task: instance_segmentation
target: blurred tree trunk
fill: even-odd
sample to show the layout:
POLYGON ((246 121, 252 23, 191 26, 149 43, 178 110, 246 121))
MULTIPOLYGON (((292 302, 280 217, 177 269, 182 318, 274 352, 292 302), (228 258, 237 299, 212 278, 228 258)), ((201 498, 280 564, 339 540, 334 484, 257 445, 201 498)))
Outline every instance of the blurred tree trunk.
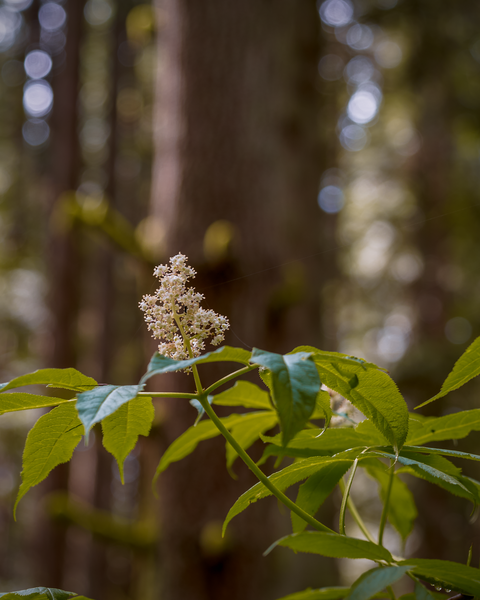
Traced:
MULTIPOLYGON (((77 230, 63 210, 64 193, 77 189, 79 170, 78 114, 79 60, 82 31, 84 2, 71 0, 64 5, 67 12, 68 32, 65 50, 66 55, 64 67, 53 80, 54 100, 55 104, 51 121, 52 133, 51 137, 52 153, 50 172, 51 184, 50 226, 49 245, 47 258, 49 282, 49 307, 51 315, 51 344, 46 361, 49 367, 64 368, 76 366, 76 342, 80 273, 80 262, 77 230)), ((65 527, 60 524, 39 520, 38 531, 35 543, 36 565, 38 572, 35 579, 53 587, 62 587, 66 543, 65 536, 65 527)), ((68 489, 68 465, 59 465, 42 487, 44 492, 68 489)))
MULTIPOLYGON (((205 304, 228 316, 232 326, 227 343, 282 352, 304 343, 321 344, 319 293, 323 280, 321 234, 317 201, 320 160, 318 125, 317 67, 319 43, 319 20, 314 0, 304 2, 255 0, 233 3, 211 0, 199 3, 192 0, 157 0, 158 22, 164 25, 159 37, 159 61, 152 213, 164 226, 166 256, 184 252, 198 272, 196 287, 207 295, 205 304)), ((275 583, 271 570, 279 557, 262 558, 262 553, 279 534, 276 503, 259 503, 232 524, 228 541, 220 544, 218 527, 232 503, 255 480, 237 464, 238 482, 226 475, 223 442, 203 443, 190 458, 171 466, 160 483, 163 515, 162 600, 263 599, 275 597, 275 583)), ((165 442, 170 442, 194 422, 194 410, 188 404, 170 404, 165 425, 165 442)), ((184 375, 181 381, 173 376, 166 386, 194 385, 184 375)), ((274 575, 285 583, 285 572, 274 575)))

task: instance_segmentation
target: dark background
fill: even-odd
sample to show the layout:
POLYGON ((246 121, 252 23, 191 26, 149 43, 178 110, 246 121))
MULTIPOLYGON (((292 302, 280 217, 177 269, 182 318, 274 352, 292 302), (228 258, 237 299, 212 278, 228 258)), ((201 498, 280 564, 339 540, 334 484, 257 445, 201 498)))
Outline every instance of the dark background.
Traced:
MULTIPOLYGON (((457 358, 480 332, 479 224, 480 217, 480 6, 476 0, 327 0, 316 5, 313 0, 158 0, 155 5, 128 0, 49 1, 3 0, 0 9, 0 381, 38 368, 74 366, 101 382, 124 384, 138 381, 154 348, 136 306, 144 293, 154 291, 153 267, 181 250, 198 271, 197 288, 206 294, 206 305, 230 317, 229 344, 281 352, 306 343, 367 358, 390 370, 411 408, 435 394, 457 358)), ((99 430, 88 448, 79 446, 70 465, 59 467, 21 502, 16 524, 11 511, 18 487, 24 438, 39 413, 14 413, 0 417, 0 591, 43 585, 71 589, 100 600, 269 600, 303 588, 350 583, 369 564, 332 562, 279 549, 264 559, 261 552, 289 529, 289 516, 272 499, 260 502, 234 521, 224 541, 218 531, 229 507, 253 481, 238 463, 236 481, 224 469, 224 445, 218 440, 203 443, 192 457, 169 468, 159 483, 160 500, 154 499, 149 485, 161 452, 196 418, 191 406, 158 401, 154 431, 126 460, 126 484, 122 487, 112 458, 102 449, 99 430)), ((478 564, 477 525, 469 522, 470 506, 424 482, 412 481, 421 515, 404 551, 392 530, 385 533, 390 549, 465 562, 471 542, 478 564)), ((423 414, 442 414, 478 406, 478 384, 473 384, 425 408, 423 414)), ((367 522, 377 523, 376 483, 357 477, 352 492, 367 522)), ((157 389, 191 389, 192 381, 174 377, 156 382, 157 389)), ((334 523, 339 500, 335 496, 319 517, 334 523)), ((460 448, 479 453, 474 434, 460 448)), ((479 477, 468 464, 464 472, 479 477)))

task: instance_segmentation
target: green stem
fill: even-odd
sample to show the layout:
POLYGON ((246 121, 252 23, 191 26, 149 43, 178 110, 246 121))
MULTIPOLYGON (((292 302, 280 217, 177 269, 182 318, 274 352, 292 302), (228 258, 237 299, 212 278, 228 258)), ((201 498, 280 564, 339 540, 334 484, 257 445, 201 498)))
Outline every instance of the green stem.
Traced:
POLYGON ((358 458, 354 461, 350 475, 345 488, 344 489, 341 507, 340 511, 339 528, 339 532, 341 535, 345 535, 345 517, 348 499, 353 481, 356 471, 358 464, 358 458))
MULTIPOLYGON (((187 349, 190 358, 193 360, 194 356, 190 342, 190 340, 184 330, 179 316, 176 311, 175 301, 173 303, 172 310, 175 321, 179 329, 187 349)), ((203 390, 198 371, 197 366, 193 364, 192 369, 193 373, 196 387, 198 395, 201 395, 203 390)))
POLYGON ((387 586, 387 588, 386 588, 389 594, 391 600, 396 600, 396 599, 392 586, 387 586))
POLYGON ((219 387, 232 380, 257 368, 258 368, 258 365, 250 365, 242 368, 222 378, 216 382, 205 389, 204 393, 208 396, 212 392, 219 387))
POLYGON ((389 505, 393 483, 394 477, 394 462, 392 459, 390 467, 390 475, 386 495, 383 510, 381 516, 379 531, 378 540, 378 545, 383 546, 383 536, 385 528, 388 513, 389 505))
POLYGON ((169 392, 140 392, 136 395, 139 396, 156 397, 163 398, 179 398, 194 399, 198 398, 198 394, 185 393, 169 392))
MULTIPOLYGON (((349 495, 347 502, 347 507, 358 526, 367 539, 372 543, 376 544, 376 542, 366 526, 357 509, 353 501, 349 495)), ((339 483, 342 493, 346 492, 345 491, 345 482, 341 479, 339 483)))
POLYGON ((335 532, 315 519, 291 500, 273 484, 269 478, 264 474, 231 434, 216 414, 211 406, 208 402, 205 396, 201 396, 199 399, 205 411, 209 417, 215 424, 219 430, 235 450, 239 456, 264 486, 286 506, 314 528, 319 531, 331 533, 335 532))

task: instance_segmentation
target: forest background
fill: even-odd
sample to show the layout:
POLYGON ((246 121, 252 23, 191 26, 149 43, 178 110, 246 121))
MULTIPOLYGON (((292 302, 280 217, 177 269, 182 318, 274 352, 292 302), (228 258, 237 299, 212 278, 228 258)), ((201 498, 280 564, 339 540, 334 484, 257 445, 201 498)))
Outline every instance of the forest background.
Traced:
MULTIPOLYGON (((182 251, 198 271, 197 287, 207 295, 207 305, 231 318, 229 344, 284 352, 301 343, 363 357, 389 369, 411 408, 436 393, 455 360, 479 333, 480 115, 480 5, 474 0, 441 3, 429 0, 245 0, 236 4, 215 0, 158 0, 155 5, 128 0, 2 1, 0 8, 0 381, 40 368, 75 366, 95 379, 124 385, 139 379, 154 348, 137 307, 142 295, 154 289, 153 266, 182 251)), ((204 442, 190 458, 169 468, 158 485, 159 501, 151 493, 150 480, 162 451, 195 420, 195 409, 157 401, 154 434, 127 458, 125 486, 97 435, 25 499, 15 524, 12 513, 26 432, 40 414, 33 411, 0 417, 0 592, 42 585, 74 590, 99 600, 161 600, 272 599, 302 588, 351 583, 367 565, 358 560, 358 572, 325 559, 291 556, 286 549, 261 557, 270 542, 288 532, 289 520, 272 499, 251 507, 248 521, 240 518, 224 541, 219 532, 228 507, 253 482, 239 465, 234 480, 225 470, 222 442, 204 442)), ((414 482, 420 516, 407 552, 465 562, 465 542, 479 532, 464 503, 421 481, 414 482)), ((437 402, 426 415, 477 407, 478 382, 437 402)), ((367 522, 379 519, 375 482, 356 480, 352 493, 367 522)), ((391 547, 399 544, 392 529, 385 532, 391 547)), ((467 465, 464 472, 478 478, 476 465, 467 465)), ((184 385, 172 375, 167 389, 184 385)), ((479 451, 467 439, 464 450, 479 451)), ((323 509, 335 517, 333 502, 323 509)), ((474 546, 474 565, 480 549, 474 546)))

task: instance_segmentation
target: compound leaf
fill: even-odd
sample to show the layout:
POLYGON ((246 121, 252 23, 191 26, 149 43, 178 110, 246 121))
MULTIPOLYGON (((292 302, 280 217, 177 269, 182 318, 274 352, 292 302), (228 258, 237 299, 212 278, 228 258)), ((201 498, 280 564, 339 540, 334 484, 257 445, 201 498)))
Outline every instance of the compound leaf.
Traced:
POLYGON ((23 392, 14 392, 10 393, 6 392, 4 393, 0 393, 0 414, 16 411, 54 406, 71 401, 69 399, 65 399, 48 396, 37 395, 23 392))
POLYGON ((476 568, 471 567, 458 563, 442 560, 413 558, 399 562, 398 565, 412 565, 411 572, 422 579, 426 580, 434 585, 443 587, 457 591, 471 596, 480 597, 480 570, 476 568))
POLYGON ((74 450, 78 444, 83 434, 83 428, 73 404, 65 404, 59 406, 40 418, 28 434, 23 455, 22 483, 18 493, 14 508, 14 513, 19 502, 29 489, 44 480, 53 468, 62 463, 68 462, 71 458, 74 450))
MULTIPOLYGON (((233 436, 243 449, 248 449, 260 436, 260 435, 274 427, 278 423, 278 419, 276 413, 272 411, 265 412, 249 413, 242 415, 242 420, 231 427, 231 432, 233 436)), ((227 468, 231 467, 238 455, 232 446, 227 441, 226 446, 227 468)))
POLYGON ((348 600, 368 600, 372 597, 397 581, 408 571, 412 568, 408 566, 390 566, 375 568, 362 574, 353 584, 350 593, 347 597, 348 600))
POLYGON ((480 431, 480 409, 472 409, 451 414, 436 418, 432 417, 427 418, 417 421, 411 418, 410 421, 411 428, 406 443, 409 445, 418 445, 433 441, 438 441, 454 439, 461 439, 465 437, 472 431, 480 431))
POLYGON ((124 404, 115 412, 102 421, 103 441, 104 446, 116 459, 119 469, 122 483, 124 483, 124 471, 123 467, 125 459, 134 448, 137 442, 139 435, 148 436, 150 431, 154 416, 154 409, 151 397, 137 397, 124 404))
POLYGON ((299 352, 294 354, 282 355, 254 349, 250 362, 267 368, 271 372, 273 396, 282 430, 282 445, 286 446, 291 439, 303 428, 310 418, 315 408, 317 396, 321 386, 321 382, 316 368, 308 353, 299 352))
POLYGON ((219 394, 211 397, 213 404, 224 406, 242 406, 248 408, 255 408, 265 410, 272 410, 272 406, 269 399, 269 394, 254 384, 247 381, 237 381, 234 386, 219 394))

